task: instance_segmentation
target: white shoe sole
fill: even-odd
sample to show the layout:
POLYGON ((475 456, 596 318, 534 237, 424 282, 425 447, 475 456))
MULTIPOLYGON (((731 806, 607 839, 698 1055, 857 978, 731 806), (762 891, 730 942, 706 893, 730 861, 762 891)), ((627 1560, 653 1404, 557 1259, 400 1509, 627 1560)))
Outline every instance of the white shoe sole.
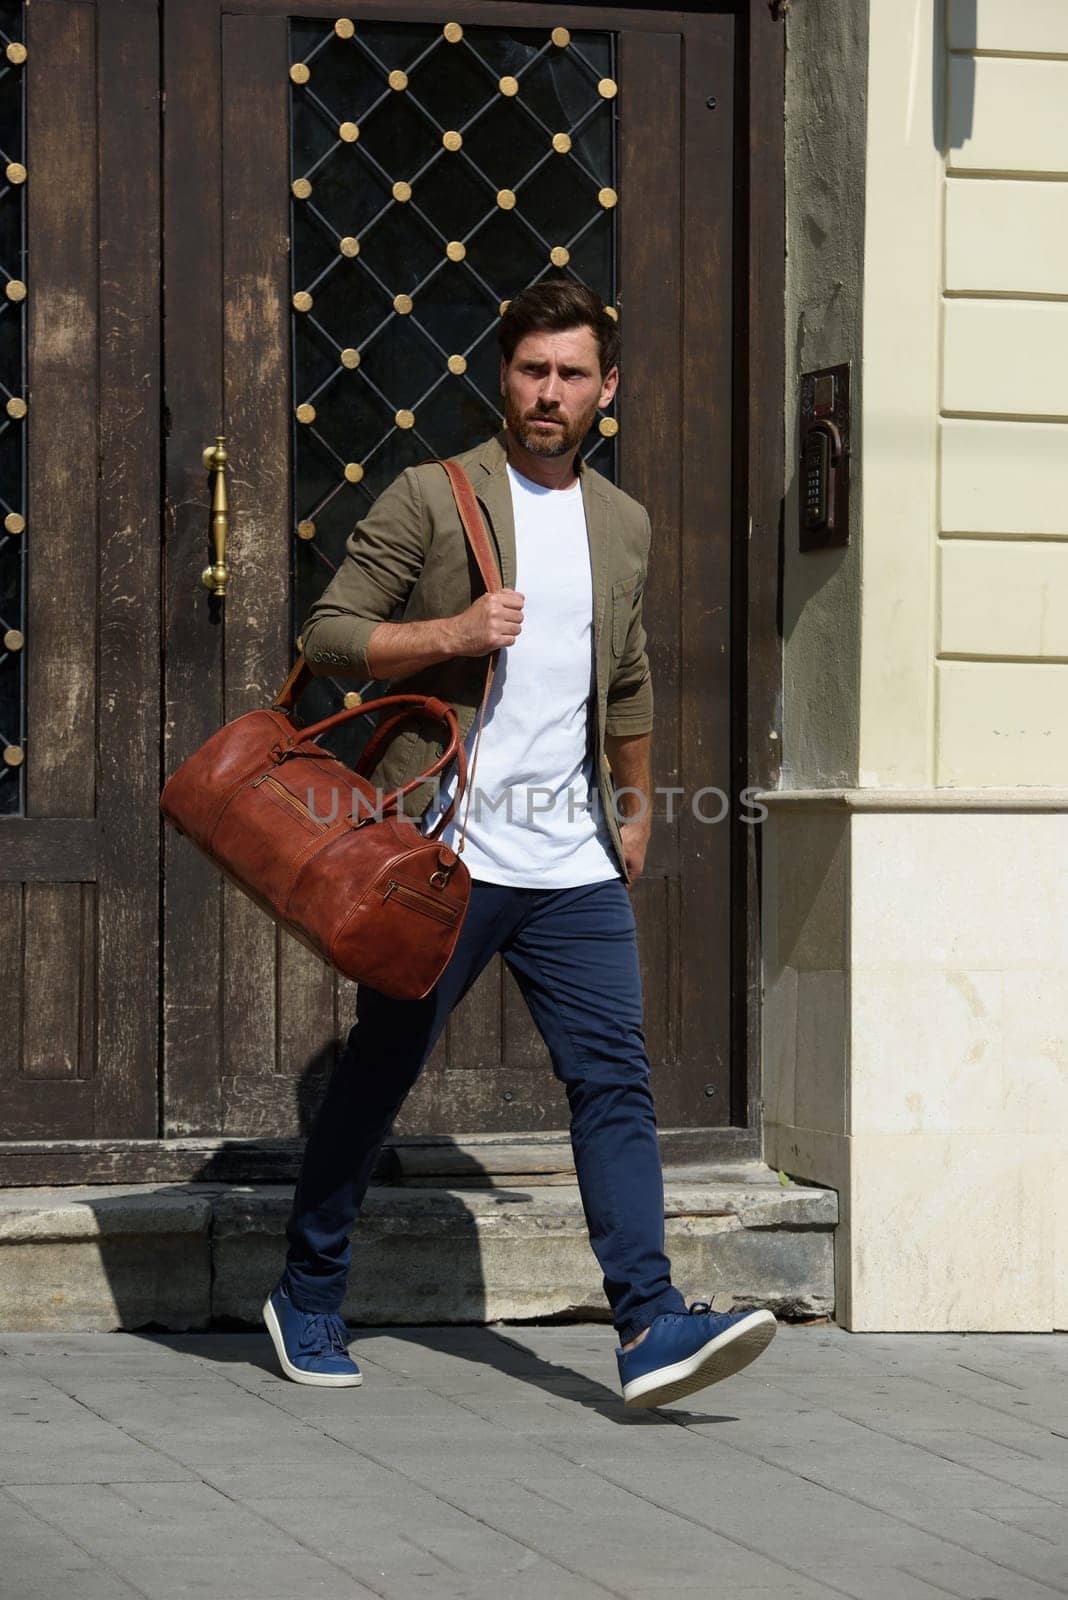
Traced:
POLYGON ((656 1370, 633 1380, 622 1388, 626 1406, 651 1408, 670 1403, 735 1374, 756 1359, 767 1347, 774 1336, 777 1325, 774 1315, 765 1309, 753 1313, 709 1342, 687 1359, 656 1370))
POLYGON ((339 1374, 314 1374, 294 1366, 287 1357, 281 1327, 269 1297, 263 1307, 263 1316, 280 1364, 286 1376, 299 1383, 313 1386, 336 1387, 356 1387, 362 1384, 363 1378, 361 1372, 355 1375, 339 1374))

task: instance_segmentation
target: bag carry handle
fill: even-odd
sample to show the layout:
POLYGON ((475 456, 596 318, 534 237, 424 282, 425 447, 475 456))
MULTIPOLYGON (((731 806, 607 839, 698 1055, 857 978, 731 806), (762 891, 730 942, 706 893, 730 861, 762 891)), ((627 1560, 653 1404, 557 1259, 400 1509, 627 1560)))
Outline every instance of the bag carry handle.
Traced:
MULTIPOLYGON (((389 792, 380 802, 383 813, 389 810, 402 798, 442 770, 456 757, 459 770, 459 786, 457 795, 427 837, 436 839, 453 814, 458 796, 463 793, 467 777, 466 751, 460 738, 456 716, 451 706, 435 697, 398 695, 384 697, 341 711, 303 729, 291 740, 279 740, 272 751, 280 762, 292 755, 309 754, 321 755, 322 751, 316 742, 320 735, 352 719, 384 708, 400 706, 404 708, 387 720, 386 727, 391 727, 417 714, 433 717, 445 725, 448 735, 445 749, 432 765, 401 788, 389 792)), ((362 758, 355 771, 361 774, 362 758)))
MULTIPOLYGON (((389 735, 400 723, 418 712, 436 716, 449 727, 450 737, 447 749, 427 771, 390 795, 391 801, 414 790, 427 778, 435 775, 456 756, 459 770, 456 793, 428 836, 435 839, 452 818, 461 797, 467 794, 457 851, 463 853, 469 808, 485 714, 500 649, 496 649, 489 656, 470 771, 466 768, 466 754, 452 709, 430 696, 389 696, 337 713, 302 731, 298 743, 365 712, 407 702, 409 708, 380 724, 365 748, 356 769, 362 776, 370 752, 378 753, 389 735)), ((487 593, 497 593, 502 588, 497 565, 474 490, 463 468, 453 460, 432 457, 431 462, 442 466, 448 476, 462 524, 487 593)), ((302 651, 273 702, 273 709, 289 713, 313 676, 302 651)))

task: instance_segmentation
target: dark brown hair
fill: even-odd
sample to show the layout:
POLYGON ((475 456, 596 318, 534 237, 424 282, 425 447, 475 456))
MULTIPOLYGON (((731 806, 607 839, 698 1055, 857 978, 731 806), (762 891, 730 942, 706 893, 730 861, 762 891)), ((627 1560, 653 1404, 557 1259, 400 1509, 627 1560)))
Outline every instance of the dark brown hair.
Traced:
POLYGON ((566 279, 544 279, 526 288, 510 301, 499 322, 498 341, 506 362, 510 363, 520 340, 531 332, 562 331, 589 325, 597 341, 602 379, 619 362, 621 339, 618 323, 606 309, 597 293, 585 285, 566 279))

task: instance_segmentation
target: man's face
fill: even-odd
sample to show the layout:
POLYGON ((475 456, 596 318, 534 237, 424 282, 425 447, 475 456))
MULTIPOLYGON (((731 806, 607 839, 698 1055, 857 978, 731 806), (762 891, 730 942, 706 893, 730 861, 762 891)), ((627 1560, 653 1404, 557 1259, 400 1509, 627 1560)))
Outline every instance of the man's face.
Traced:
POLYGON ((517 345, 510 363, 501 358, 500 381, 505 403, 505 419, 510 434, 531 453, 548 458, 563 455, 579 446, 592 424, 598 408, 609 404, 618 383, 618 371, 614 366, 605 377, 601 377, 597 340, 591 327, 583 326, 561 331, 539 331, 524 336, 517 345))

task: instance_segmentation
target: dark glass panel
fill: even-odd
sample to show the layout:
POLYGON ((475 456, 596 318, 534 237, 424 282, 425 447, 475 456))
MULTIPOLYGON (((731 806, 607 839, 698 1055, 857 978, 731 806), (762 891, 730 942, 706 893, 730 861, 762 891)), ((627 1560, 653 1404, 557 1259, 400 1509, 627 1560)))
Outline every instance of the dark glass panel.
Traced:
POLYGON ((294 526, 302 520, 309 519, 318 522, 319 509, 322 502, 343 482, 344 457, 340 465, 335 453, 324 445, 312 428, 302 426, 299 430, 297 442, 298 480, 296 484, 294 526))
POLYGON ((597 189, 569 157, 553 153, 531 177, 524 182, 518 194, 518 209, 551 244, 564 244, 601 208, 597 198, 597 189))
POLYGON ((391 293, 413 294, 422 280, 446 259, 444 245, 436 239, 424 222, 408 203, 394 202, 360 238, 360 258, 383 282, 391 293))
POLYGON ((587 437, 582 450, 583 458, 589 465, 609 479, 614 481, 616 472, 616 438, 604 438, 594 428, 587 437))
POLYGON ((366 375, 383 393, 393 410, 402 409, 414 410, 424 393, 441 374, 445 364, 413 323, 412 315, 396 316, 363 353, 361 366, 356 376, 366 375))
POLYGON ((615 102, 604 102, 593 112, 581 128, 572 133, 572 158, 575 166, 589 174, 599 187, 616 185, 615 132, 615 102))
POLYGON ((333 29, 327 30, 321 20, 290 17, 289 25, 290 62, 307 60, 333 29))
MULTIPOLYGON (((333 450, 342 462, 360 459, 369 442, 378 437, 392 425, 396 405, 390 405, 388 394, 384 400, 358 371, 343 371, 317 401, 314 427, 321 440, 333 450)), ((341 467, 335 469, 335 483, 341 476, 341 467)))
MULTIPOLYGON (((316 290, 312 314, 317 322, 342 349, 349 347, 361 350, 366 341, 385 318, 393 314, 392 297, 388 289, 380 286, 359 256, 354 261, 342 257, 337 268, 316 290)), ((311 388, 300 384, 301 373, 298 362, 298 399, 311 392, 311 388)))
POLYGON ((342 40, 331 32, 329 39, 308 64, 311 75, 310 88, 335 116, 337 121, 352 120, 359 124, 371 105, 387 90, 386 74, 351 40, 342 40))
POLYGON ((419 291, 417 310, 419 320, 448 354, 464 354, 489 325, 496 325, 499 313, 499 299, 484 289, 471 271, 466 270, 466 262, 436 275, 419 291))
POLYGON ((337 141, 337 125, 343 118, 334 120, 308 95, 300 94, 292 98, 293 178, 301 177, 311 170, 315 165, 337 141))
POLYGON ((522 81, 521 96, 553 131, 568 131, 602 98, 597 92, 597 81, 577 61, 569 49, 554 50, 536 62, 522 81))
POLYGON ((415 60, 440 32, 440 28, 424 24, 383 22, 357 22, 357 40, 386 70, 401 69, 407 71, 415 60))
POLYGON ((490 436, 500 427, 500 419, 487 402, 463 377, 450 375, 420 409, 417 420, 423 435, 434 442, 434 450, 441 455, 454 455, 470 447, 471 442, 490 436))
POLYGON ((497 78, 505 75, 518 76, 548 43, 549 30, 508 30, 486 27, 470 27, 465 30, 464 41, 475 51, 490 70, 487 81, 491 91, 497 78))
POLYGON ((500 426, 500 418, 503 414, 503 400, 499 388, 501 351, 497 336, 500 315, 495 314, 476 346, 467 354, 467 375, 479 390, 492 404, 499 414, 494 426, 500 426))
POLYGON ((515 188, 525 175, 544 154, 548 143, 547 136, 529 117, 515 99, 495 95, 495 102, 465 136, 464 149, 492 183, 494 191, 501 188, 515 188))
POLYGON ((606 303, 611 304, 614 298, 613 273, 613 211, 598 208, 600 214, 577 242, 570 246, 569 272, 573 277, 595 289, 606 303))
POLYGON ((415 70, 410 81, 410 90, 426 108, 443 129, 459 129, 483 107, 492 89, 491 80, 470 51, 462 45, 437 49, 415 70))
POLYGON ((294 330, 294 348, 301 387, 295 402, 299 404, 318 391, 338 368, 338 358, 331 342, 306 315, 296 319, 294 330))
POLYGON ((604 33, 583 32, 573 36, 572 42, 568 49, 573 55, 582 57, 591 69, 595 81, 608 77, 615 78, 615 69, 612 34, 604 33))
MULTIPOLYGON (((19 153, 22 148, 21 119, 21 107, 17 87, 23 71, 20 67, 11 68, 5 62, 1 70, 10 78, 15 79, 16 93, 7 92, 13 86, 8 83, 0 94, 0 149, 7 160, 21 159, 19 153)), ((14 37, 5 28, 8 38, 14 37)))
POLYGON ((340 146, 314 177, 311 202, 338 238, 349 235, 359 237, 383 208, 392 203, 391 183, 379 175, 361 155, 358 144, 340 146))
POLYGON ((338 258, 338 243, 332 229, 328 229, 305 201, 295 201, 292 210, 292 272, 294 284, 299 288, 306 289, 338 258))
POLYGON ((358 143, 362 152, 374 158, 391 179, 411 180, 414 175, 441 146, 440 139, 430 122, 415 109, 407 92, 391 92, 389 98, 361 125, 358 143))
POLYGON ((463 239, 495 203, 495 190, 470 164, 462 152, 443 152, 442 156, 419 181, 417 201, 420 209, 447 239, 463 239))
MULTIPOLYGON (((18 372, 20 368, 22 347, 21 313, 18 304, 3 299, 0 303, 0 372, 7 373, 18 372)), ((18 258, 8 255, 0 255, 0 260, 7 261, 18 258)), ((18 430, 10 429, 13 442, 18 436, 18 430)))
POLYGON ((367 464, 367 480, 372 495, 376 496, 393 481, 395 477, 407 467, 425 461, 433 452, 421 440, 414 429, 394 429, 376 449, 367 464))
MULTIPOLYGON (((303 517, 315 523, 315 536, 309 541, 298 537, 297 550, 309 567, 309 576, 317 578, 322 585, 343 560, 345 542, 357 520, 365 515, 370 503, 361 486, 342 481, 336 492, 327 500, 307 509, 303 517)), ((337 470, 335 465, 332 477, 336 480, 337 470)))
POLYGON ((498 211, 468 240, 467 257, 473 267, 493 290, 499 300, 512 297, 522 288, 536 279, 547 262, 547 251, 532 235, 517 213, 498 211))

